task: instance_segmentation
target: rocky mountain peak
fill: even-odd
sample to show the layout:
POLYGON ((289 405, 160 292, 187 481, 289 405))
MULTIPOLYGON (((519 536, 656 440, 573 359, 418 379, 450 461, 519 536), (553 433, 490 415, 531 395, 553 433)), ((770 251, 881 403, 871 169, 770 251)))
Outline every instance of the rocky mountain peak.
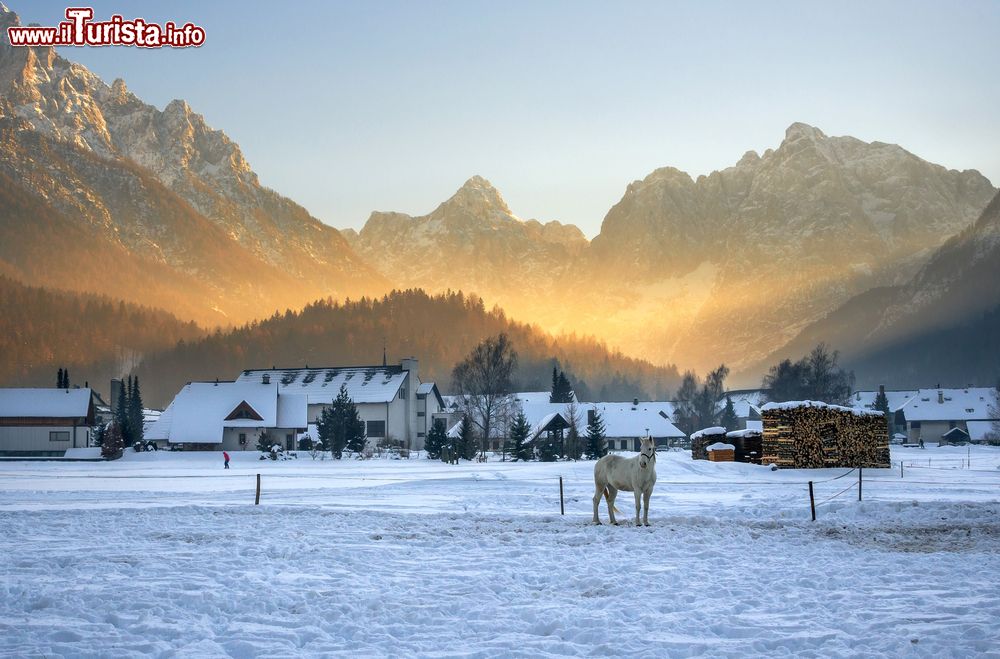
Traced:
POLYGON ((498 214, 514 217, 499 191, 487 180, 479 175, 475 175, 469 179, 457 190, 455 194, 439 206, 435 214, 445 213, 450 214, 458 212, 478 217, 489 217, 498 214))
POLYGON ((801 122, 794 122, 786 129, 785 136, 785 142, 793 142, 802 139, 813 141, 817 141, 827 137, 820 129, 801 122))

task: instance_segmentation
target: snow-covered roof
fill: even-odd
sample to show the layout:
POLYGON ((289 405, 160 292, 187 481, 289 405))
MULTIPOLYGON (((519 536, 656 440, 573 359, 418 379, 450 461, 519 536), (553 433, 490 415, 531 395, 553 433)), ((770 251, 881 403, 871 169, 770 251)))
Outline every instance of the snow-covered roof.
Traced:
POLYGON ((731 444, 720 442, 716 442, 706 447, 705 451, 730 450, 735 450, 735 446, 731 444))
POLYGON ((921 389, 903 405, 902 410, 907 421, 935 421, 988 420, 992 418, 991 408, 996 405, 996 390, 992 388, 968 388, 964 389, 921 389))
POLYGON ((983 441, 989 436, 996 432, 1000 432, 1000 427, 999 429, 993 420, 986 421, 967 421, 968 433, 970 440, 978 442, 983 441))
POLYGON ((732 400, 737 417, 745 419, 751 417, 755 413, 759 414, 760 408, 764 403, 766 398, 766 390, 754 389, 756 390, 736 390, 725 393, 716 403, 717 412, 720 412, 725 409, 727 398, 732 400))
POLYGON ((704 436, 725 435, 727 432, 725 427, 715 426, 699 430, 691 434, 691 439, 693 440, 698 439, 704 436))
POLYGON ((785 409, 792 409, 805 407, 824 408, 843 412, 847 412, 859 416, 882 416, 883 412, 829 404, 821 401, 814 401, 806 400, 802 401, 770 402, 761 407, 762 412, 785 409))
POLYGON ((277 427, 282 428, 303 428, 307 427, 308 421, 308 408, 306 396, 302 395, 279 393, 277 399, 277 427))
POLYGON ((758 429, 753 429, 747 428, 747 429, 731 431, 726 433, 726 438, 737 438, 756 437, 761 435, 762 431, 758 429))
POLYGON ((280 394, 277 383, 237 382, 196 382, 185 385, 145 433, 147 439, 164 440, 174 443, 221 443, 224 428, 305 428, 307 424, 307 397, 303 395, 280 394))
POLYGON ((241 373, 235 382, 260 384, 266 375, 271 384, 276 384, 282 394, 299 394, 307 396, 308 404, 329 404, 338 395, 341 385, 345 386, 348 394, 354 403, 383 403, 393 401, 409 373, 397 364, 388 366, 269 369, 246 370, 241 373))
POLYGON ((417 388, 416 395, 425 397, 428 395, 433 394, 437 400, 439 405, 442 409, 446 409, 445 402, 434 382, 421 382, 417 388))
MULTIPOLYGON (((549 403, 551 394, 549 391, 530 391, 528 392, 515 392, 514 396, 519 402, 532 404, 541 403, 549 403)), ((573 402, 579 402, 575 392, 571 392, 571 395, 573 402)))
POLYGON ((45 418, 84 418, 88 416, 92 399, 91 388, 71 389, 39 388, 0 388, 0 417, 45 418))
POLYGON ((681 438, 685 436, 671 421, 672 403, 640 402, 638 406, 634 406, 630 403, 585 403, 580 405, 584 426, 587 421, 587 409, 595 409, 600 413, 606 428, 606 438, 623 438, 649 436, 656 438, 681 438), (667 413, 668 405, 671 411, 667 413))
MULTIPOLYGON (((900 409, 907 401, 919 392, 916 390, 886 390, 885 392, 890 412, 894 412, 900 409)), ((879 391, 858 391, 850 396, 848 403, 850 407, 862 409, 874 409, 875 400, 879 391)))

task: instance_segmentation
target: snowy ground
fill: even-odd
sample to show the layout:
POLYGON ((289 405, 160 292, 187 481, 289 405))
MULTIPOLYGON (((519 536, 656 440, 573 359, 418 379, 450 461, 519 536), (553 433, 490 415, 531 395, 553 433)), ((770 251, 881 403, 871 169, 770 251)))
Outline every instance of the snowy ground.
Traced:
MULTIPOLYGON (((424 460, 258 462, 253 454, 237 454, 228 472, 217 454, 130 454, 116 463, 0 462, 0 655, 95 656, 152 655, 213 656, 348 654, 363 656, 411 655, 852 656, 1000 656, 1000 448, 894 449, 894 470, 865 470, 862 502, 858 503, 856 473, 831 481, 848 470, 778 471, 748 465, 693 462, 683 453, 660 454, 650 528, 591 526, 592 463, 445 465, 424 460), (810 522, 806 480, 816 480, 816 497, 820 504, 817 523, 810 522), (566 516, 559 515, 558 476, 565 477, 566 516), (252 506, 257 472, 264 483, 261 506, 252 506)), ((632 496, 624 492, 617 501, 625 520, 632 512, 632 496)))

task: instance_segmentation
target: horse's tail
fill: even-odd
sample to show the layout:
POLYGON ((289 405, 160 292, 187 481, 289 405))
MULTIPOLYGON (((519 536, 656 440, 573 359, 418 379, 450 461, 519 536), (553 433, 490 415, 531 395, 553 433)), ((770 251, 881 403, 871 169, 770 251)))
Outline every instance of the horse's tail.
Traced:
POLYGON ((610 491, 606 485, 603 493, 609 508, 614 510, 614 512, 620 514, 621 512, 617 507, 612 505, 610 498, 610 491))

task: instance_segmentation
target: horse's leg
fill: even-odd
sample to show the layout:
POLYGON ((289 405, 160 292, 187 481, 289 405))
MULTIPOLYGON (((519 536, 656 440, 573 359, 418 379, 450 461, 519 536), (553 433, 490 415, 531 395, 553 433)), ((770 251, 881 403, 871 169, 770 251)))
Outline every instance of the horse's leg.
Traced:
POLYGON ((636 515, 635 516, 636 526, 640 526, 640 498, 642 494, 641 490, 638 488, 634 488, 633 492, 634 494, 636 515))
POLYGON ((643 520, 645 526, 650 526, 648 519, 649 505, 652 490, 651 488, 643 491, 643 520))
POLYGON ((607 500, 610 522, 613 526, 618 524, 615 517, 615 501, 618 491, 618 490, 609 484, 606 488, 605 494, 607 500))
POLYGON ((605 494, 606 490, 602 484, 595 482, 595 486, 596 490, 593 499, 593 523, 599 525, 601 524, 599 517, 599 504, 601 499, 605 494))

